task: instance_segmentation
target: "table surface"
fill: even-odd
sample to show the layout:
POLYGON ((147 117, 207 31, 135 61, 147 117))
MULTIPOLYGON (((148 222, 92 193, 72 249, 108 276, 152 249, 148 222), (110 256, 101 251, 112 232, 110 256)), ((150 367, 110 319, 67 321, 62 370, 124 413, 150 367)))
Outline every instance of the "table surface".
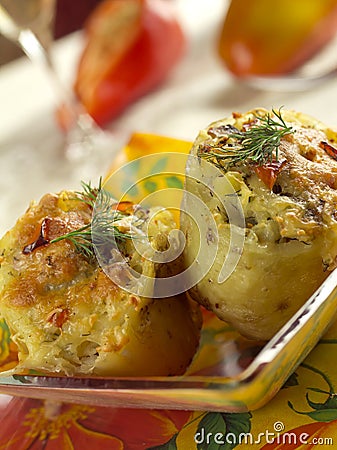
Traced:
MULTIPOLYGON (((268 405, 258 411, 239 414, 225 414, 204 412, 118 409, 72 405, 45 405, 39 400, 14 398, 4 395, 0 397, 0 415, 1 419, 0 448, 17 450, 26 449, 128 449, 155 448, 187 450, 197 448, 234 448, 240 433, 251 433, 253 441, 241 444, 237 448, 309 448, 307 442, 314 442, 331 447, 331 438, 337 446, 337 402, 336 398, 337 378, 334 368, 336 354, 337 330, 335 326, 291 378, 287 384, 268 405)), ((107 128, 115 138, 112 148, 120 147, 134 131, 150 132, 184 139, 193 140, 199 130, 212 121, 228 115, 233 111, 245 111, 258 106, 268 109, 282 105, 286 108, 298 110, 314 116, 332 126, 337 125, 337 78, 310 91, 297 93, 261 91, 241 84, 227 73, 217 58, 214 45, 226 7, 226 1, 199 2, 176 0, 177 10, 190 42, 185 57, 164 85, 159 89, 136 102, 107 128)), ((0 157, 2 173, 0 180, 1 235, 10 226, 31 200, 48 191, 77 186, 78 180, 67 172, 58 159, 57 149, 63 139, 54 121, 55 99, 45 74, 23 58, 0 68, 0 157)), ((60 40, 54 47, 53 52, 57 68, 65 83, 71 84, 83 41, 83 34, 77 33, 60 40)))
MULTIPOLYGON (((108 126, 113 135, 111 155, 126 142, 133 131, 151 132, 191 140, 195 138, 199 130, 214 120, 230 115, 234 111, 246 111, 254 107, 277 108, 282 106, 312 115, 332 126, 337 123, 337 109, 334 101, 337 96, 337 78, 319 86, 314 90, 300 93, 261 91, 241 84, 226 71, 217 56, 215 44, 228 2, 221 0, 194 3, 190 0, 176 0, 177 11, 190 43, 184 58, 162 87, 137 101, 123 114, 108 126)), ((39 198, 45 192, 74 187, 78 181, 78 172, 67 172, 59 153, 63 137, 56 125, 54 116, 57 99, 43 70, 22 58, 0 68, 0 151, 3 167, 7 167, 0 180, 0 190, 7 195, 0 195, 0 205, 3 215, 0 225, 0 234, 10 227, 31 199, 39 198)), ((53 51, 56 68, 62 81, 71 86, 79 56, 83 45, 83 35, 79 32, 58 41, 53 51)))

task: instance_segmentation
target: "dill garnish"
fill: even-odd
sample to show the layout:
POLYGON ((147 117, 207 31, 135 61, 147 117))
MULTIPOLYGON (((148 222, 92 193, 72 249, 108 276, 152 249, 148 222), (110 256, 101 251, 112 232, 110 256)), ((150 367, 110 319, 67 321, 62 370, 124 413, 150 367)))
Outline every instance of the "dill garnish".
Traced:
POLYGON ((131 234, 120 231, 116 223, 126 217, 126 213, 116 209, 116 201, 109 192, 102 188, 102 182, 100 178, 98 188, 92 187, 90 182, 86 183, 82 182, 83 191, 77 191, 75 199, 79 200, 87 204, 93 211, 92 219, 89 223, 78 229, 69 232, 50 241, 50 243, 55 243, 65 239, 72 242, 78 252, 82 253, 86 257, 91 260, 95 259, 95 252, 94 248, 109 246, 107 247, 116 246, 116 242, 132 238, 131 234))
POLYGON ((278 151, 282 137, 294 132, 293 128, 287 125, 281 115, 281 110, 275 111, 273 108, 272 112, 275 117, 268 114, 262 117, 256 116, 258 122, 244 131, 232 131, 228 132, 228 138, 224 144, 221 140, 218 145, 211 145, 201 146, 198 151, 198 156, 208 160, 220 168, 234 165, 245 162, 261 165, 274 160, 278 161, 278 151))

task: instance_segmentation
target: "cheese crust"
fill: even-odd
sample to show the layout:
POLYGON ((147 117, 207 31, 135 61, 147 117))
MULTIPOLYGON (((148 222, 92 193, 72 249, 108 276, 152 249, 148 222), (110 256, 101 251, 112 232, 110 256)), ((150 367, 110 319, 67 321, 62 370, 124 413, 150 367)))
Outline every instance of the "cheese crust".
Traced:
MULTIPOLYGON (((73 192, 44 195, 38 204, 33 203, 15 225, 0 241, 0 312, 10 329, 12 340, 17 344, 19 361, 15 372, 19 373, 28 369, 41 370, 45 372, 73 375, 135 376, 152 375, 173 375, 182 374, 191 361, 198 346, 201 321, 199 308, 183 294, 179 296, 156 300, 129 293, 117 286, 104 272, 98 264, 77 251, 73 243, 68 240, 50 243, 51 240, 90 223, 93 210, 84 202, 79 200, 73 192), (42 226, 47 242, 40 241, 42 226)), ((172 215, 166 210, 158 212, 149 227, 152 246, 159 250, 167 241, 167 235, 175 225, 172 215)), ((150 261, 144 261, 134 248, 131 240, 124 245, 130 262, 135 269, 149 276, 156 276, 157 266, 150 261)))

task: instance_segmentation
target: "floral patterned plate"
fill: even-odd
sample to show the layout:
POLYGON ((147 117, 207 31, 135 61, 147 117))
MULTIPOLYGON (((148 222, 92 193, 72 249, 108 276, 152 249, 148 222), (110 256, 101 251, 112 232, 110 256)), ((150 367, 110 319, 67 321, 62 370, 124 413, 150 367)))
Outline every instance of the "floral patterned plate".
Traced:
MULTIPOLYGON (((204 319, 199 349, 189 369, 182 377, 113 378, 73 378, 30 373, 25 375, 0 377, 0 393, 52 401, 116 407, 159 408, 237 412, 256 409, 267 403, 278 391, 318 341, 333 317, 337 304, 337 271, 331 274, 320 288, 268 344, 250 341, 241 337, 229 326, 207 311, 203 311, 204 319)), ((110 171, 113 175, 113 194, 118 198, 122 197, 138 202, 155 193, 163 192, 162 200, 178 209, 183 186, 183 174, 190 143, 157 136, 135 134, 110 171)), ((0 362, 2 371, 12 369, 17 363, 17 353, 6 324, 1 322, 1 347, 0 362)))

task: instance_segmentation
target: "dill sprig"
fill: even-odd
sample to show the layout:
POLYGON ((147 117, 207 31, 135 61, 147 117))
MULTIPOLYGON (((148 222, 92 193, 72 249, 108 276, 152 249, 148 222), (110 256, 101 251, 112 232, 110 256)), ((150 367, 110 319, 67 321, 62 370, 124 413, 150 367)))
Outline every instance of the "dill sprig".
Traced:
POLYGON ((293 128, 287 125, 282 117, 280 108, 277 112, 274 108, 272 111, 274 117, 268 113, 264 117, 256 116, 258 123, 253 125, 245 131, 229 132, 228 135, 230 142, 215 146, 210 145, 202 147, 198 150, 198 156, 211 161, 217 166, 221 168, 245 162, 262 165, 269 161, 278 160, 278 152, 281 140, 284 136, 294 132, 293 128))
POLYGON ((79 199, 85 203, 90 207, 94 209, 97 198, 99 194, 102 195, 107 198, 114 200, 110 193, 107 191, 102 189, 102 177, 100 177, 99 180, 98 187, 96 188, 91 186, 91 180, 87 183, 81 181, 82 189, 82 191, 75 191, 76 196, 75 199, 79 199))
POLYGON ((102 181, 100 177, 98 188, 92 187, 90 182, 86 183, 82 182, 83 191, 77 191, 75 199, 79 200, 87 204, 93 211, 92 219, 89 223, 77 229, 60 236, 50 241, 50 243, 55 243, 65 239, 72 242, 76 250, 81 253, 90 260, 95 260, 95 247, 110 249, 111 247, 115 247, 118 242, 132 238, 131 234, 120 231, 116 223, 125 217, 126 213, 115 209, 116 201, 109 192, 102 188, 102 181))

